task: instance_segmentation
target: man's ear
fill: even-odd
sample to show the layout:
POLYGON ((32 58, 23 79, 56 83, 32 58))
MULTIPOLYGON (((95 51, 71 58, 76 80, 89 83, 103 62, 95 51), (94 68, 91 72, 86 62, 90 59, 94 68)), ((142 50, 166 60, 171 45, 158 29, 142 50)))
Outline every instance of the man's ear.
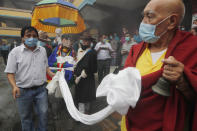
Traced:
POLYGON ((176 15, 172 15, 169 19, 169 23, 168 30, 173 30, 171 29, 177 28, 175 27, 179 24, 178 15, 174 14, 176 15))

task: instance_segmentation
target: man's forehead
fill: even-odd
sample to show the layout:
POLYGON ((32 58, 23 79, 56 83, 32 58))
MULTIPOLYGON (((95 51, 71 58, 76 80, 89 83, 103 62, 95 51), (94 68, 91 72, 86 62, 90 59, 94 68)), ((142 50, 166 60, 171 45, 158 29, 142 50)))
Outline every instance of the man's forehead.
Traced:
POLYGON ((25 32, 26 36, 28 34, 35 34, 37 33, 33 30, 26 30, 25 32))
POLYGON ((146 12, 152 14, 156 14, 160 15, 165 14, 170 11, 169 10, 168 8, 167 8, 169 4, 162 0, 151 0, 147 5, 144 10, 144 12, 146 12))

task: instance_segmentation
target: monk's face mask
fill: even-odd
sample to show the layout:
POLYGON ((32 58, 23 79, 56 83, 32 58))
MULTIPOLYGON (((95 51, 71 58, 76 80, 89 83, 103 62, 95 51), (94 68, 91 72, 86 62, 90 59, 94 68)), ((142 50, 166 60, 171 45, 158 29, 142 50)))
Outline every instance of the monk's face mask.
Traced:
POLYGON ((139 34, 141 38, 144 42, 150 43, 154 43, 158 41, 161 37, 162 36, 167 32, 167 29, 166 30, 166 31, 165 31, 158 36, 155 35, 156 27, 165 21, 172 16, 170 15, 164 19, 157 24, 153 25, 151 24, 147 24, 143 22, 141 22, 139 29, 139 34))

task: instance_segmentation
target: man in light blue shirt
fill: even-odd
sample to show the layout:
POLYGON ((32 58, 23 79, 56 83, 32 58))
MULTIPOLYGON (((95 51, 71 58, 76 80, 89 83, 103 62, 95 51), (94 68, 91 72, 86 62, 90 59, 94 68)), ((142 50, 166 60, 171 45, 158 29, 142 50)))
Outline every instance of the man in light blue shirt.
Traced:
POLYGON ((38 38, 38 33, 36 29, 30 26, 27 27, 24 27, 21 31, 22 44, 11 51, 8 57, 8 62, 5 71, 7 74, 8 79, 13 89, 12 91, 14 99, 16 99, 17 104, 20 117, 21 117, 22 131, 34 131, 34 126, 32 118, 33 112, 33 106, 35 109, 38 117, 38 131, 47 131, 47 120, 48 104, 47 91, 45 87, 46 85, 46 73, 52 77, 55 75, 49 70, 48 63, 46 51, 43 47, 37 46, 38 38))

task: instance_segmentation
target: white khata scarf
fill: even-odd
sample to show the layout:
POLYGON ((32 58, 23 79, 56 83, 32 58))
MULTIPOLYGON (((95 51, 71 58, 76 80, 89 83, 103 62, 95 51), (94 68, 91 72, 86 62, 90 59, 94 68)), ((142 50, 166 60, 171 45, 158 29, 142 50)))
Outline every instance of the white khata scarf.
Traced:
POLYGON ((135 107, 138 100, 140 96, 141 88, 141 77, 139 71, 135 68, 129 67, 116 74, 110 74, 106 76, 98 87, 96 93, 96 97, 99 97, 106 96, 108 105, 107 107, 96 113, 91 115, 87 115, 80 112, 78 110, 75 106, 73 100, 70 90, 68 86, 64 77, 64 70, 61 71, 56 73, 52 80, 47 86, 47 87, 49 94, 50 94, 54 93, 56 88, 59 86, 63 97, 67 107, 68 111, 72 117, 76 120, 88 125, 92 125, 101 121, 107 117, 111 114, 116 111, 120 113, 122 115, 126 115, 130 106, 133 108, 135 107))

